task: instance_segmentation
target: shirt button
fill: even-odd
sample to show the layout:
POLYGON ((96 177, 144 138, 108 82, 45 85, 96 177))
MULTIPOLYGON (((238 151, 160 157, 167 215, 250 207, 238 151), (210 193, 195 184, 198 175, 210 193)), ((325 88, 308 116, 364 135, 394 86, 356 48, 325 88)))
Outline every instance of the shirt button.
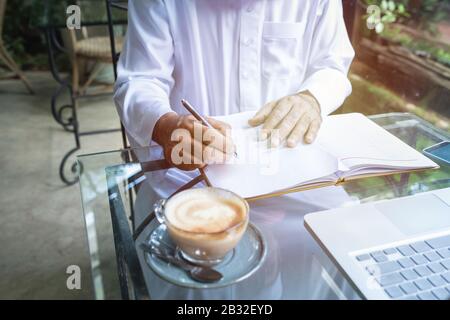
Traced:
POLYGON ((249 74, 247 74, 249 73, 245 71, 242 73, 242 77, 245 79, 248 79, 249 74))
POLYGON ((245 46, 250 46, 253 42, 253 38, 245 38, 243 42, 245 46))

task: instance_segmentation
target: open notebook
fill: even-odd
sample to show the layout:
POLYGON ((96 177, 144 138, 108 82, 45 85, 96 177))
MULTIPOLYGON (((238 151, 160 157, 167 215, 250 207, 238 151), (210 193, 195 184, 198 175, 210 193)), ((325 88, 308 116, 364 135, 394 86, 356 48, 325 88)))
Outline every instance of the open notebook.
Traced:
POLYGON ((316 141, 310 145, 300 144, 294 148, 289 148, 282 146, 278 148, 267 148, 267 141, 260 141, 257 137, 259 128, 251 128, 246 122, 255 112, 244 112, 216 118, 232 125, 232 136, 236 145, 237 157, 232 159, 230 163, 218 165, 210 165, 205 168, 205 173, 212 186, 228 189, 248 199, 267 197, 297 191, 339 184, 346 181, 365 177, 391 174, 400 172, 420 170, 432 168, 438 168, 438 165, 385 130, 363 115, 356 113, 329 116, 324 120, 316 141))

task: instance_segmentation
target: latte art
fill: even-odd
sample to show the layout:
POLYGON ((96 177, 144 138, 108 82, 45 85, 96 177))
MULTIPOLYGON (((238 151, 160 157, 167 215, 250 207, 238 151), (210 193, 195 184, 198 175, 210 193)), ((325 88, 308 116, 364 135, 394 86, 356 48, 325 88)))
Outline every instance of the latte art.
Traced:
POLYGON ((220 262, 238 243, 245 233, 249 219, 249 207, 246 201, 230 191, 211 187, 185 190, 168 199, 163 207, 154 211, 159 221, 166 224, 168 233, 179 249, 182 257, 194 264, 206 266, 211 266, 220 262), (163 212, 163 217, 159 216, 163 212))
POLYGON ((232 200, 216 197, 211 197, 211 194, 198 193, 197 195, 192 195, 188 198, 184 197, 175 200, 166 210, 166 216, 170 224, 176 228, 187 232, 204 233, 217 233, 228 229, 240 223, 245 217, 244 212, 245 208, 240 204, 232 200))

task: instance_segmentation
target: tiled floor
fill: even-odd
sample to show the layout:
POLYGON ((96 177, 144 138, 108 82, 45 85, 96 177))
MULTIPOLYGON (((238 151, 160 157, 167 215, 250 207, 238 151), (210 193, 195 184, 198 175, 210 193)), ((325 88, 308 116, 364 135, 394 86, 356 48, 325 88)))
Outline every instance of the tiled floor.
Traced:
MULTIPOLYGON (((0 80, 0 242, 0 299, 89 299, 93 297, 90 275, 90 268, 79 194, 78 185, 67 187, 59 180, 58 169, 61 157, 74 145, 73 136, 62 129, 52 118, 50 112, 50 95, 57 86, 49 73, 38 72, 27 74, 37 92, 34 96, 28 95, 19 80, 0 80), (68 290, 66 286, 66 267, 73 264, 79 265, 82 271, 81 290, 68 290)), ((114 128, 119 126, 118 118, 110 96, 81 101, 79 115, 82 131, 98 128, 114 128)), ((122 145, 119 132, 103 135, 82 137, 82 153, 116 149, 122 145)))

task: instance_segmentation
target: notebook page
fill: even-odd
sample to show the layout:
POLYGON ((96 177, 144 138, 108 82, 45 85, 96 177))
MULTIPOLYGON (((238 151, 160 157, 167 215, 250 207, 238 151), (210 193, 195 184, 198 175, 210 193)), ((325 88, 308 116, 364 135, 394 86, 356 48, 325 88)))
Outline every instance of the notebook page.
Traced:
POLYGON ((206 167, 205 171, 212 185, 230 190, 246 198, 267 194, 297 186, 312 180, 321 181, 321 176, 326 181, 330 181, 337 169, 337 160, 318 144, 306 145, 300 144, 295 148, 267 148, 267 141, 258 141, 257 135, 259 128, 250 127, 246 122, 255 112, 246 112, 228 116, 216 118, 230 124, 233 128, 232 135, 238 156, 229 163, 224 165, 210 165, 206 167))
POLYGON ((396 169, 427 168, 436 167, 436 164, 425 156, 382 128, 366 117, 358 113, 353 113, 349 114, 337 115, 327 117, 319 133, 318 142, 323 148, 333 154, 349 170, 353 169, 361 171, 362 168, 367 168, 366 172, 370 172, 370 168, 379 170, 385 168, 389 170, 396 169))

